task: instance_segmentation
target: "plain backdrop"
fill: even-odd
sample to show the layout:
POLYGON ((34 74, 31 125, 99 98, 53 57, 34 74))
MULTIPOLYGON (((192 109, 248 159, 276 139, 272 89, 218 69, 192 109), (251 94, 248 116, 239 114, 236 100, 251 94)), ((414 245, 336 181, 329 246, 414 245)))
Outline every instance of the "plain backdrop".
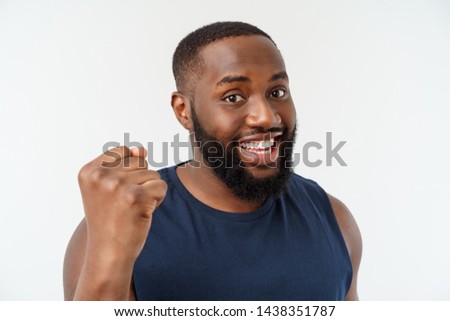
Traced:
MULTIPOLYGON (((76 175, 81 166, 100 154, 105 143, 112 141, 123 142, 125 133, 129 133, 131 140, 143 143, 154 142, 152 152, 155 160, 162 160, 162 142, 171 142, 175 134, 187 141, 187 134, 177 122, 170 107, 170 94, 175 88, 171 72, 171 56, 178 42, 189 32, 212 21, 241 20, 257 25, 273 37, 285 58, 298 115, 298 141, 296 151, 300 153, 304 144, 313 141, 324 145, 327 131, 333 134, 333 145, 347 141, 339 153, 348 165, 308 167, 300 163, 295 172, 317 181, 330 193, 344 201, 353 213, 360 227, 364 242, 364 255, 360 270, 359 291, 361 300, 450 300, 450 227, 449 194, 450 48, 450 1, 299 1, 232 0, 219 2, 209 1, 0 1, 0 135, 1 139, 0 216, 0 300, 63 300, 62 267, 65 249, 72 232, 84 215, 76 175)), ((311 160, 324 159, 324 149, 309 154, 311 160)), ((169 148, 169 164, 174 163, 169 148)))

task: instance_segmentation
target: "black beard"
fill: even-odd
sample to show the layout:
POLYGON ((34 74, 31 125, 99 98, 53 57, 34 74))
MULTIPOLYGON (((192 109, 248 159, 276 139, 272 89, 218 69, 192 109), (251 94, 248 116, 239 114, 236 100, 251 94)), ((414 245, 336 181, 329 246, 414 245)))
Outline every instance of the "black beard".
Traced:
MULTIPOLYGON (((260 178, 255 177, 242 166, 238 150, 239 147, 237 141, 233 141, 229 144, 225 148, 218 138, 207 133, 205 129, 201 126, 195 113, 193 105, 191 101, 191 116, 193 124, 193 129, 195 137, 194 148, 200 148, 205 164, 212 168, 215 175, 240 199, 250 203, 261 204, 270 197, 278 197, 282 191, 286 190, 288 181, 293 171, 293 164, 292 160, 293 148, 295 140, 296 128, 294 128, 292 135, 289 135, 285 129, 280 141, 279 151, 278 172, 270 177, 260 178)), ((253 134, 277 131, 280 129, 274 129, 267 131, 259 131, 253 134)))

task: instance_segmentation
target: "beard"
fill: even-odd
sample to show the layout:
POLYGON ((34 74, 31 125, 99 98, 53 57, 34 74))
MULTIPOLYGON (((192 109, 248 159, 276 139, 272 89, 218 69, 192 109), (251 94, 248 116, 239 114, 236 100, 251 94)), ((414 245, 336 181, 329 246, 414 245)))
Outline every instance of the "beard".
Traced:
MULTIPOLYGON (((293 171, 293 164, 292 157, 295 140, 296 127, 290 135, 284 130, 280 141, 277 165, 277 172, 271 176, 260 178, 253 176, 247 169, 241 165, 241 160, 239 154, 239 149, 238 138, 234 139, 228 144, 221 143, 219 138, 206 132, 198 120, 194 106, 191 101, 191 116, 195 138, 194 143, 194 148, 200 148, 204 164, 213 169, 213 173, 232 191, 232 193, 242 200, 250 203, 261 204, 271 197, 277 198, 283 191, 287 189, 288 181, 293 171)), ((260 130, 252 132, 252 134, 275 132, 280 131, 279 127, 266 131, 260 130)))

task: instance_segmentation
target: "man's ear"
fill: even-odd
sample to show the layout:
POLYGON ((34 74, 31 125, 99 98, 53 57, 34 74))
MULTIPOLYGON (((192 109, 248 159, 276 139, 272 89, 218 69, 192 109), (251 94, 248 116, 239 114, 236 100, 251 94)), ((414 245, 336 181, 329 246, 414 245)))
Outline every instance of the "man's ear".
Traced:
POLYGON ((189 98, 185 96, 180 92, 176 91, 176 92, 172 93, 171 100, 171 104, 176 117, 181 125, 187 130, 192 131, 191 110, 190 102, 189 98))

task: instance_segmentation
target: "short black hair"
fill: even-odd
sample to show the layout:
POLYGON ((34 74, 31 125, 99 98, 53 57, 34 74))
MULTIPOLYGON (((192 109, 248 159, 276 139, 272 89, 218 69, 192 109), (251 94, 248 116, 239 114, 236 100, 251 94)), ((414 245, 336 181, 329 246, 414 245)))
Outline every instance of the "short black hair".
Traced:
POLYGON ((172 67, 177 89, 178 91, 183 92, 186 88, 187 81, 191 79, 195 80, 195 77, 199 77, 201 72, 202 61, 199 55, 201 49, 212 42, 226 38, 250 35, 258 35, 266 37, 272 41, 276 47, 276 44, 269 35, 255 26, 244 22, 217 22, 202 27, 188 34, 185 38, 181 40, 176 49, 173 56, 172 67))

